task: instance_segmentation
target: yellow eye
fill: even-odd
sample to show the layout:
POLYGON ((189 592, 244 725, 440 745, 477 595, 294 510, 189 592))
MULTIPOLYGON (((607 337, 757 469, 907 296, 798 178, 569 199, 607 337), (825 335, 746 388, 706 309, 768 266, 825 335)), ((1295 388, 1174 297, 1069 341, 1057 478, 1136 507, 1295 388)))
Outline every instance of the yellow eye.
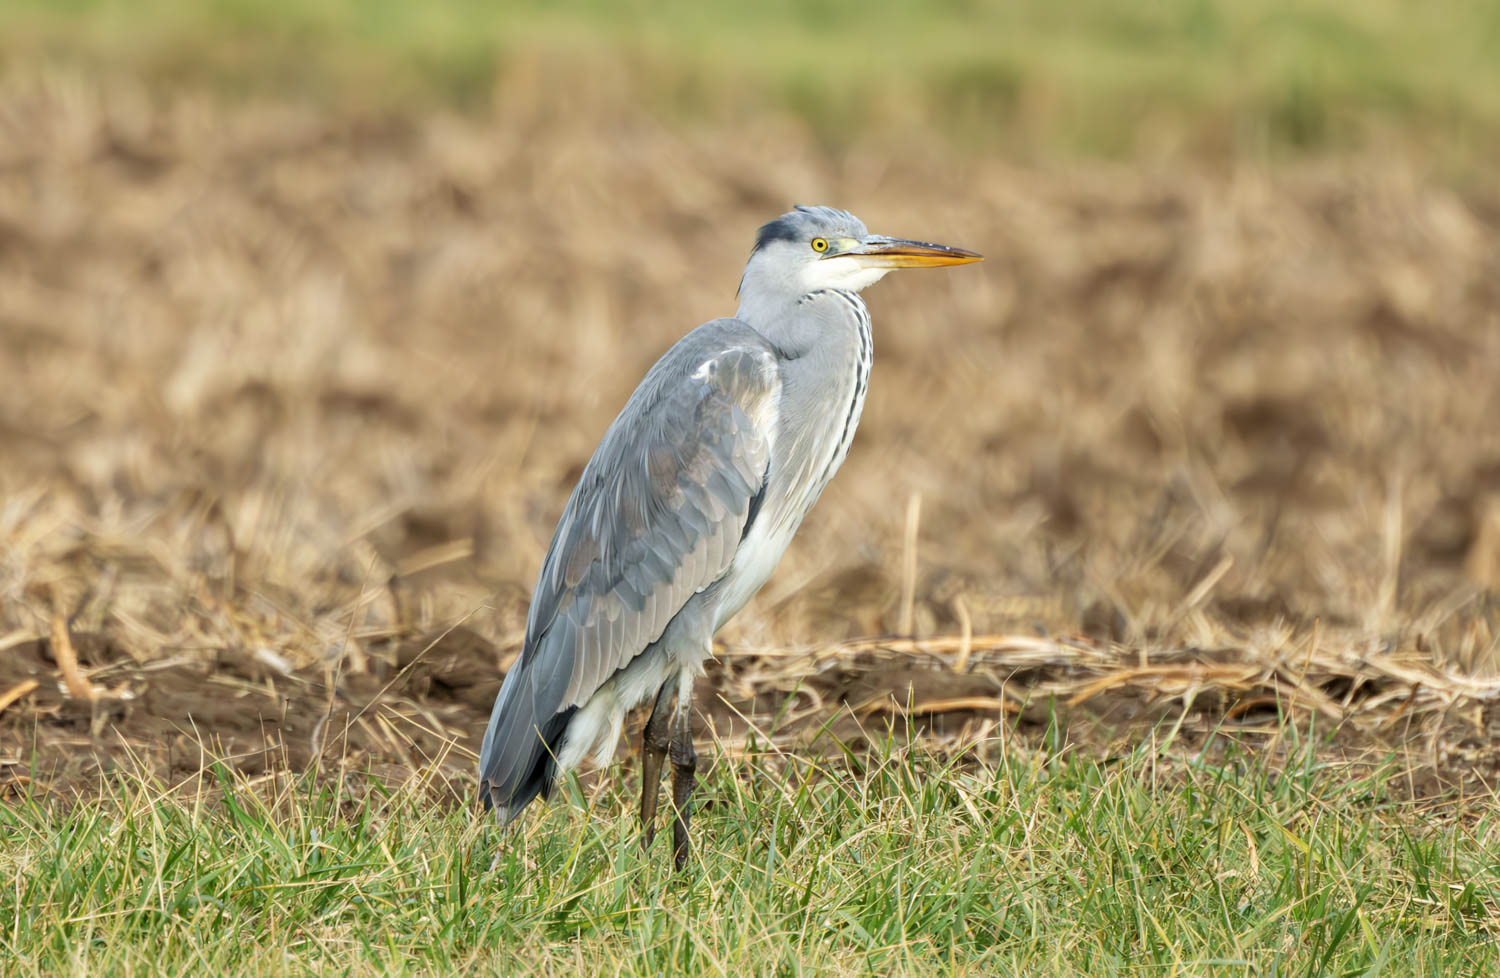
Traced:
POLYGON ((822 254, 828 250, 829 244, 825 238, 814 238, 811 242, 811 246, 814 251, 822 254))

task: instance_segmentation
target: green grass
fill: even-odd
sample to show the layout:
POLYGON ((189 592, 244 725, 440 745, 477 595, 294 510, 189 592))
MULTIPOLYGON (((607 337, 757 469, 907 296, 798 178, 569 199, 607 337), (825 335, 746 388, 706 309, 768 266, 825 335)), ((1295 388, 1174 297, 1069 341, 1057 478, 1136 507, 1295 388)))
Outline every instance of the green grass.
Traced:
POLYGON ((544 50, 562 59, 548 82, 625 88, 670 115, 740 117, 746 112, 789 108, 834 135, 927 125, 976 144, 1113 154, 1168 149, 1183 142, 1236 149, 1309 150, 1361 144, 1393 130, 1400 138, 1476 151, 1495 147, 1500 129, 1500 6, 1488 0, 1150 0, 1136 4, 1102 0, 953 0, 920 4, 896 0, 767 0, 752 4, 705 4, 680 0, 428 0, 12 0, 0 7, 0 56, 28 62, 44 52, 170 81, 209 79, 234 89, 295 91, 380 104, 428 99, 483 106, 509 77, 506 67, 544 50))
POLYGON ((523 840, 488 871, 496 832, 456 805, 435 803, 426 791, 374 789, 358 804, 330 786, 255 791, 226 779, 197 798, 170 797, 139 779, 122 778, 97 799, 68 809, 27 799, 0 809, 0 972, 9 975, 571 974, 884 975, 1490 975, 1499 967, 1500 848, 1493 801, 1469 817, 1399 802, 1385 789, 1391 770, 1358 772, 1317 762, 1314 750, 1275 775, 1251 761, 1220 767, 1162 760, 1148 748, 1109 762, 1009 750, 996 767, 948 767, 917 749, 890 749, 828 772, 767 775, 756 760, 719 760, 707 777, 694 833, 703 844, 690 875, 673 876, 667 837, 643 855, 632 818, 637 783, 617 770, 588 804, 579 788, 531 815, 523 840))

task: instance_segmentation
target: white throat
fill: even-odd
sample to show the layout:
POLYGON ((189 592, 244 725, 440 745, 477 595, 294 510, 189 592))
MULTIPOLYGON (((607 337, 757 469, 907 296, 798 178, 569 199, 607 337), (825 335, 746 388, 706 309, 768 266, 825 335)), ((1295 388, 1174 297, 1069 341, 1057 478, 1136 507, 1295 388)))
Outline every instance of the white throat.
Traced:
POLYGON ((839 256, 810 262, 803 267, 801 278, 807 292, 822 290, 834 290, 858 292, 882 279, 891 269, 869 265, 858 256, 839 256))

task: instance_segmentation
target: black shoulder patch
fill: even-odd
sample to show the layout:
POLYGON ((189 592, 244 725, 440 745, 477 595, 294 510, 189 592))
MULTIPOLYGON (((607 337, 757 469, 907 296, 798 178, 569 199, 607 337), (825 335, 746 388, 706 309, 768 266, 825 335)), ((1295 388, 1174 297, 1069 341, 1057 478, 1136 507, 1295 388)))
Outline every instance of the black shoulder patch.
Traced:
POLYGON ((768 464, 766 473, 761 486, 755 496, 750 499, 746 520, 740 536, 741 542, 747 537, 763 503, 767 491, 770 473, 768 464))

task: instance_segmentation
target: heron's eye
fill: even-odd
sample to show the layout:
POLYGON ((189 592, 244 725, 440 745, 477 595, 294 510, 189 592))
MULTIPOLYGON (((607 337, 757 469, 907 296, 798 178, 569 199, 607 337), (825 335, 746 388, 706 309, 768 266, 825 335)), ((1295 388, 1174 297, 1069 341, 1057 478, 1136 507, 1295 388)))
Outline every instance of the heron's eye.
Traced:
POLYGON ((827 251, 829 246, 828 240, 820 237, 812 239, 811 246, 814 251, 819 253, 823 253, 827 251))

